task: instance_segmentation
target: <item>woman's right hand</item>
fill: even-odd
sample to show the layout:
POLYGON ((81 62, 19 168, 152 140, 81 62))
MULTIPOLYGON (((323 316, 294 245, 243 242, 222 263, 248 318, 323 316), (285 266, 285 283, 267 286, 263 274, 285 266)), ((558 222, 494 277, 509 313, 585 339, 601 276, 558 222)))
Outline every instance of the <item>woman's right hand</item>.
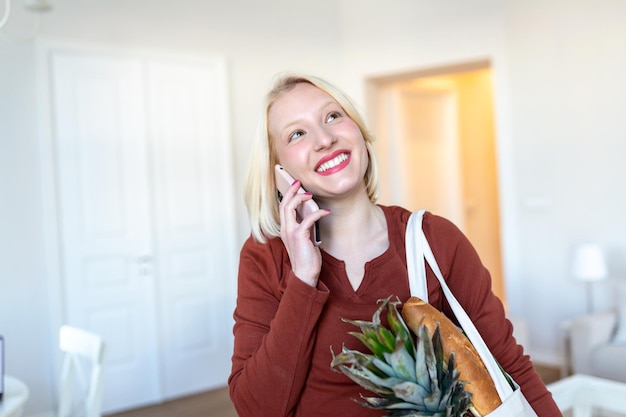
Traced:
POLYGON ((290 258, 292 270, 297 277, 314 288, 317 284, 322 262, 320 249, 314 245, 311 239, 311 230, 314 226, 315 222, 329 214, 328 210, 321 209, 308 215, 298 223, 296 208, 305 201, 312 199, 312 193, 296 193, 301 184, 297 179, 285 194, 279 205, 280 224, 281 224, 280 236, 290 258))

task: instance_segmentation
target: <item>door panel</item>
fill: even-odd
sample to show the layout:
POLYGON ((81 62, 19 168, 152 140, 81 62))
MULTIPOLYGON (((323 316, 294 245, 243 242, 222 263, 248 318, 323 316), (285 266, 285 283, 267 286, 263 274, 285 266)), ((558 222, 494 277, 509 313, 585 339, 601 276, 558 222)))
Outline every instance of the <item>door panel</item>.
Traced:
POLYGON ((400 92, 401 101, 398 113, 400 117, 400 145, 404 172, 402 178, 406 178, 404 193, 407 206, 413 210, 425 208, 432 212, 446 217, 462 228, 464 223, 464 219, 461 184, 460 180, 458 138, 456 124, 457 117, 454 94, 447 92, 421 91, 417 90, 400 92))
POLYGON ((54 127, 57 162, 59 212, 66 322, 101 334, 106 342, 105 386, 103 408, 107 411, 153 402, 160 398, 159 384, 153 279, 141 269, 138 260, 151 252, 151 240, 143 109, 142 104, 141 67, 138 61, 94 57, 84 58, 59 53, 52 56, 54 127))
POLYGON ((231 273, 224 266, 229 255, 224 251, 232 233, 222 228, 229 223, 224 214, 228 199, 221 198, 231 193, 227 176, 228 143, 225 134, 225 106, 220 106, 219 93, 221 77, 210 67, 155 63, 147 69, 152 144, 152 155, 155 190, 155 219, 157 238, 157 264, 161 295, 164 384, 165 397, 172 397, 221 385, 228 377, 231 351, 231 310, 225 302, 224 289, 231 273))

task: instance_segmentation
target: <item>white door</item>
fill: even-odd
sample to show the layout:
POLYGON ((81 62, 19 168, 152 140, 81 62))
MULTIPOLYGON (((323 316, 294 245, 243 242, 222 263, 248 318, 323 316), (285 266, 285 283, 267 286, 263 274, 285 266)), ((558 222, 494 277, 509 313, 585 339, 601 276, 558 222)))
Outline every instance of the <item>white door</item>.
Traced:
POLYGON ((104 395, 104 412, 112 412, 224 385, 230 369, 235 270, 233 199, 225 90, 225 73, 219 62, 180 62, 53 54, 53 105, 58 174, 61 247, 64 253, 62 271, 67 321, 101 333, 108 343, 104 395))
POLYGON ((150 403, 160 399, 160 379, 157 354, 158 344, 155 316, 155 281, 149 270, 141 262, 152 254, 147 170, 146 139, 142 98, 142 69, 140 61, 55 54, 52 61, 54 127, 57 161, 59 213, 65 322, 102 334, 106 342, 106 361, 104 403, 105 410, 126 408, 138 404, 150 403))
POLYGON ((230 370, 230 357, 232 353, 232 299, 229 294, 234 277, 232 257, 233 221, 231 204, 230 157, 226 127, 227 109, 221 99, 224 83, 216 68, 172 63, 151 63, 147 68, 147 96, 153 167, 157 272, 159 279, 160 311, 162 330, 162 367, 164 374, 164 397, 170 398, 224 384, 230 370))
POLYGON ((459 166, 460 162, 457 123, 456 99, 453 93, 448 91, 408 90, 401 93, 400 113, 401 119, 401 137, 404 160, 402 164, 405 170, 403 178, 414 179, 405 185, 404 195, 408 198, 407 204, 415 209, 428 207, 430 211, 444 216, 453 221, 457 226, 462 227, 464 218, 462 192, 459 166))
POLYGON ((388 155, 387 165, 395 182, 400 184, 396 188, 395 203, 412 210, 425 208, 434 213, 442 215, 462 228, 464 217, 462 201, 462 189, 459 165, 460 160, 457 127, 457 111, 453 92, 399 88, 395 88, 388 92, 386 111, 389 119, 388 149, 382 155, 388 155))

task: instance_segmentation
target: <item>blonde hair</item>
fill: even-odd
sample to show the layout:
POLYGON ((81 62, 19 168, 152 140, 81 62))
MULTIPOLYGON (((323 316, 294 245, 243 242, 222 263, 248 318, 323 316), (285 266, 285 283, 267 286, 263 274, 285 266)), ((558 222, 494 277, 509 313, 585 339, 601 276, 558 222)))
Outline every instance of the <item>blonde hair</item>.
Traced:
POLYGON ((374 138, 367 128, 363 118, 353 101, 343 92, 326 81, 314 76, 297 74, 283 74, 278 77, 266 97, 263 113, 260 115, 252 151, 244 191, 244 199, 248 212, 252 234, 257 241, 264 243, 268 238, 280 236, 280 224, 274 172, 274 167, 278 160, 273 140, 268 131, 268 116, 270 108, 277 99, 301 83, 308 83, 320 89, 336 100, 350 118, 357 124, 364 138, 368 152, 368 167, 364 177, 366 188, 370 201, 376 202, 379 193, 378 170, 372 145, 374 138))

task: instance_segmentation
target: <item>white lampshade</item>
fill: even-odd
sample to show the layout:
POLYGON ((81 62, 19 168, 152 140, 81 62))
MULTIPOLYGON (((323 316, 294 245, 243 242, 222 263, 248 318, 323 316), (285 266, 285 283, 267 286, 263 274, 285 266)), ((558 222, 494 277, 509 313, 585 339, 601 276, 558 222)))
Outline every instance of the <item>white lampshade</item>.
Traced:
POLYGON ((599 281, 605 279, 608 274, 607 266, 603 252, 599 245, 595 244, 584 244, 577 247, 574 253, 572 268, 572 273, 575 278, 581 281, 599 281))

